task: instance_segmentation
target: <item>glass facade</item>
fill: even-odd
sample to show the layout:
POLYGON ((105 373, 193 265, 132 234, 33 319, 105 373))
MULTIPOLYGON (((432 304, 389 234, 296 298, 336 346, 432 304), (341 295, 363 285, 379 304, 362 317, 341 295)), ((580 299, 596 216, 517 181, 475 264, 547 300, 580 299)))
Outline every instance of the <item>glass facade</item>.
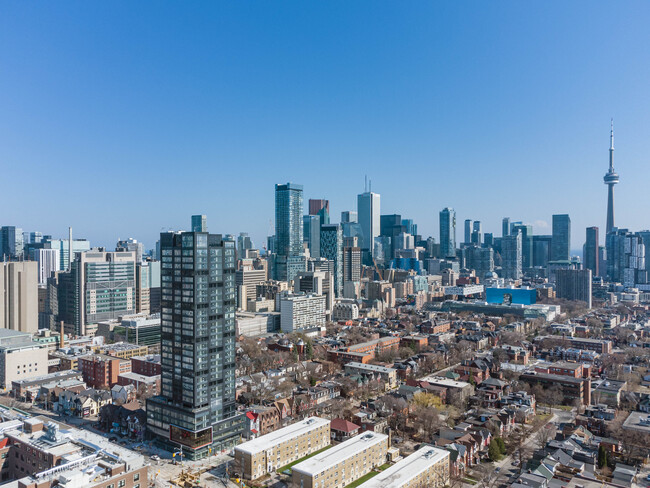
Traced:
POLYGON ((562 214, 560 215, 553 215, 552 220, 552 236, 551 259, 553 261, 570 260, 570 245, 571 221, 568 214, 562 214))
POLYGON ((445 258, 456 257, 456 217, 454 209, 449 207, 442 210, 439 217, 440 231, 440 249, 441 257, 445 258))
POLYGON ((161 396, 150 399, 147 405, 148 424, 151 430, 173 446, 184 445, 188 458, 197 459, 208 455, 210 445, 215 451, 228 448, 238 441, 243 428, 243 417, 236 412, 235 400, 235 243, 220 236, 205 233, 186 232, 161 234, 161 355, 162 369, 161 396))
POLYGON ((334 284, 335 296, 339 297, 343 294, 343 236, 341 226, 337 224, 322 225, 320 236, 321 249, 320 256, 334 262, 334 284))
POLYGON ((275 200, 275 204, 276 254, 286 256, 294 256, 302 254, 303 248, 303 222, 302 218, 303 206, 303 189, 302 185, 289 183, 281 185, 276 185, 275 200))

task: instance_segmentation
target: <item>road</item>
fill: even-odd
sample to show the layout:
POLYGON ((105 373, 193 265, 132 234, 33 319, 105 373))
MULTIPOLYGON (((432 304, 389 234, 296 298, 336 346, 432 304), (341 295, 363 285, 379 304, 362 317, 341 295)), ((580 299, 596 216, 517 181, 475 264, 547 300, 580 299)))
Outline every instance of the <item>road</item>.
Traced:
MULTIPOLYGON (((515 461, 514 453, 507 456, 494 464, 496 468, 500 470, 500 476, 505 478, 506 474, 510 478, 516 478, 520 472, 520 466, 514 467, 511 462, 515 461)), ((552 422, 558 431, 563 423, 571 422, 574 417, 573 411, 568 411, 560 409, 551 409, 551 416, 546 423, 545 426, 552 422)), ((539 448, 536 444, 537 440, 536 434, 533 434, 525 441, 524 446, 531 452, 539 448)), ((544 413, 548 410, 540 408, 537 412, 544 413)), ((508 483, 514 482, 514 479, 509 479, 508 483)))

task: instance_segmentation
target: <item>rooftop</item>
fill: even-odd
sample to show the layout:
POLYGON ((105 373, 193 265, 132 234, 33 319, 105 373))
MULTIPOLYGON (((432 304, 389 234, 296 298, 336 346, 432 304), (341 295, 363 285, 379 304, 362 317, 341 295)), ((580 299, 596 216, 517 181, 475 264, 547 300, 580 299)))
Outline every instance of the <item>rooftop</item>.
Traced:
POLYGON ((361 484, 359 488, 402 488, 406 483, 415 478, 431 466, 449 457, 449 451, 429 446, 424 446, 414 453, 398 462, 389 468, 383 471, 365 483, 361 484))
POLYGON ((435 385, 454 388, 464 388, 471 385, 466 382, 453 380, 448 378, 433 375, 425 377, 421 380, 429 383, 435 385))
POLYGON ((345 365, 346 369, 348 367, 368 371, 384 373, 388 373, 395 372, 395 369, 377 365, 360 363, 356 362, 350 362, 345 365))
POLYGON ((388 439, 388 435, 368 431, 362 434, 352 438, 328 450, 322 452, 294 466, 292 470, 311 476, 315 475, 336 465, 355 454, 380 443, 388 439))
POLYGON ((326 425, 330 425, 330 420, 314 417, 306 419, 252 440, 241 444, 234 449, 238 451, 253 455, 266 450, 267 449, 278 445, 303 434, 326 425))

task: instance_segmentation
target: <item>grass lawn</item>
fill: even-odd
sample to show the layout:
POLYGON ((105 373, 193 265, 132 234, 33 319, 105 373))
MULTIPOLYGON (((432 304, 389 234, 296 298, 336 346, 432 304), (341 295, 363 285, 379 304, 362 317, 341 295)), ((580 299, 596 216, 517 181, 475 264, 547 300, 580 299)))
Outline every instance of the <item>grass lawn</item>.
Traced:
POLYGON ((276 470, 278 473, 282 473, 286 470, 291 468, 295 465, 318 454, 327 450, 334 446, 331 445, 308 455, 304 457, 286 465, 276 470))
POLYGON ((378 472, 373 470, 357 480, 347 486, 347 488, 353 488, 358 486, 367 481, 378 474, 380 474, 378 472))

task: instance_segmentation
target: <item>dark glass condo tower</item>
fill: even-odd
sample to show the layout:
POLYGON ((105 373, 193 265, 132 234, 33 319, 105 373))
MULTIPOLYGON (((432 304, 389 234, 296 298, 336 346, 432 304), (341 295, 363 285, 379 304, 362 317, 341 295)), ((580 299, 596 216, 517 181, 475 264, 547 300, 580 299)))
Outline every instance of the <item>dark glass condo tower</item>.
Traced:
POLYGON ((239 441, 244 425, 244 417, 235 410, 235 243, 218 235, 201 232, 161 233, 161 354, 162 368, 161 395, 147 400, 147 426, 168 448, 178 450, 181 446, 184 458, 199 459, 231 447, 239 441))

